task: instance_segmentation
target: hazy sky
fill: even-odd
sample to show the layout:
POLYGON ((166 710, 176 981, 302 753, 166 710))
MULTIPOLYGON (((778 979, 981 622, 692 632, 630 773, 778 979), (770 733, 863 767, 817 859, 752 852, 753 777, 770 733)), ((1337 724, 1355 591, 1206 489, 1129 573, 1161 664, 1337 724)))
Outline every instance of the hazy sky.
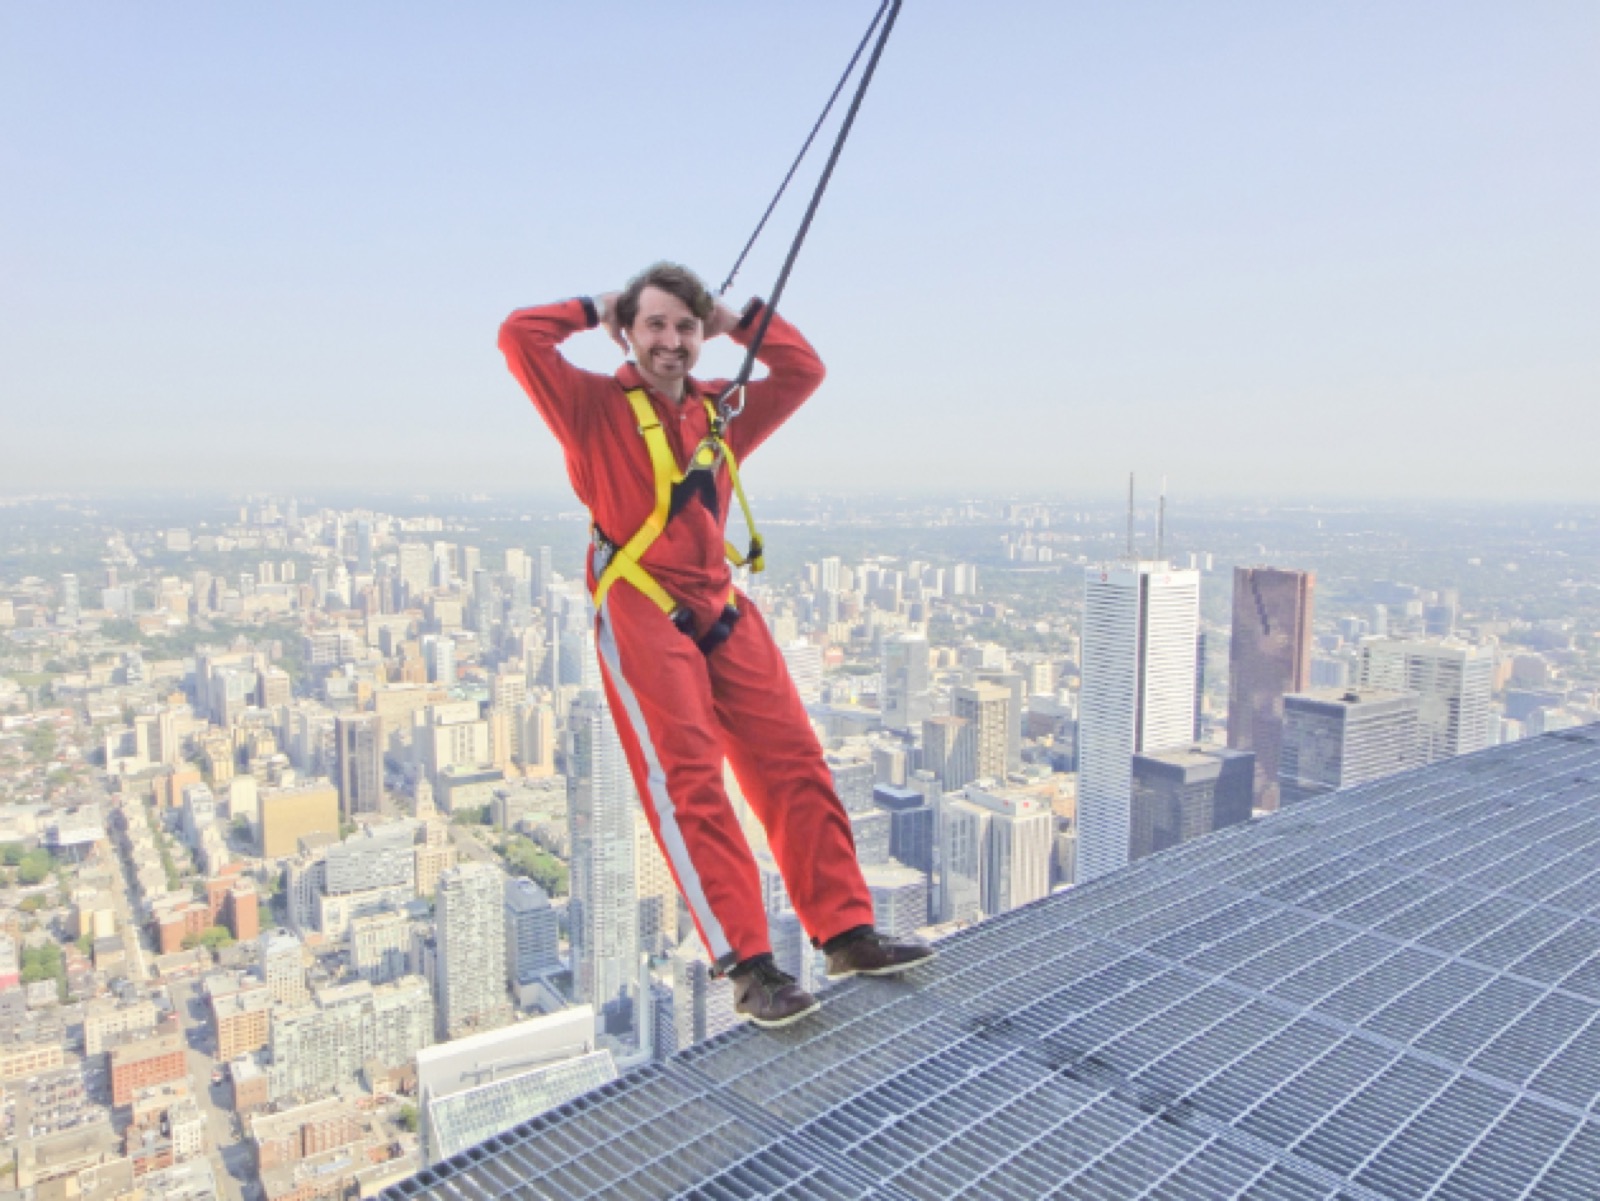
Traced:
MULTIPOLYGON (((826 388, 750 466, 751 487, 1117 490, 1130 469, 1169 476, 1174 494, 1435 495, 1600 500, 1600 4, 1540 2, 979 3, 909 0, 783 304, 830 365, 826 388)), ((875 8, 874 2, 519 3, 6 3, 0 18, 0 489, 141 484, 545 488, 562 479, 559 457, 494 346, 498 324, 513 307, 614 287, 650 260, 674 257, 721 281, 875 8)), ((818 154, 733 291, 738 299, 770 288, 817 168, 818 154)), ((601 334, 567 344, 578 364, 610 371, 619 356, 601 334)), ((737 360, 724 350, 702 364, 726 372, 737 360)))

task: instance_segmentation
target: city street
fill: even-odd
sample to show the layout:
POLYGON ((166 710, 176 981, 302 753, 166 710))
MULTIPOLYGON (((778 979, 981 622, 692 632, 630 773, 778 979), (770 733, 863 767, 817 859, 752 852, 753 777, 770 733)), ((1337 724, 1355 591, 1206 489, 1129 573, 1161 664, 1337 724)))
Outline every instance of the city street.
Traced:
POLYGON ((209 1159, 228 1201, 246 1201, 256 1190, 245 1188, 254 1182, 251 1154, 235 1131, 233 1111, 229 1107, 228 1084, 211 1084, 212 1072, 219 1066, 212 1055, 211 1035, 203 995, 196 980, 173 982, 170 988, 175 1011, 179 1014, 186 1050, 185 1054, 192 1091, 205 1117, 209 1159))

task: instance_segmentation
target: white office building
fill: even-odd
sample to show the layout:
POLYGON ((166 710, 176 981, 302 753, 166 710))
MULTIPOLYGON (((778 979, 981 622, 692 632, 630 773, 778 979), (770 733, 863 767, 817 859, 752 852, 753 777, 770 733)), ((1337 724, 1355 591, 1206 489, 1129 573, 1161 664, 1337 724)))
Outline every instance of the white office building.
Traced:
POLYGON ((1357 689, 1417 693, 1420 699, 1417 718, 1420 762, 1424 764, 1484 749, 1494 744, 1496 730, 1491 705, 1494 665, 1494 649, 1451 639, 1366 638, 1361 642, 1357 689))
POLYGON ((1174 569, 1167 561, 1124 561, 1088 569, 1081 646, 1078 813, 1080 883, 1125 867, 1129 861, 1133 755, 1183 745, 1193 737, 1199 598, 1199 572, 1174 569))

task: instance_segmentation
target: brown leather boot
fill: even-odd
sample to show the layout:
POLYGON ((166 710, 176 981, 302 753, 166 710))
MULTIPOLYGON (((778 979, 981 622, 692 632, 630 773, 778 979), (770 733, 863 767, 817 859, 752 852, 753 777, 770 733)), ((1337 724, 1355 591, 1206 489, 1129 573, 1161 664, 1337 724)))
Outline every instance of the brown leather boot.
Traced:
POLYGON ((769 954, 757 956, 738 965, 729 972, 735 999, 735 1010, 755 1024, 767 1028, 786 1026, 820 1010, 820 1003, 797 984, 793 978, 778 969, 769 954))
POLYGON ((831 979, 859 975, 885 976, 898 974, 935 957, 935 949, 923 943, 890 939, 871 927, 860 927, 830 940, 823 948, 826 954, 826 973, 831 979))

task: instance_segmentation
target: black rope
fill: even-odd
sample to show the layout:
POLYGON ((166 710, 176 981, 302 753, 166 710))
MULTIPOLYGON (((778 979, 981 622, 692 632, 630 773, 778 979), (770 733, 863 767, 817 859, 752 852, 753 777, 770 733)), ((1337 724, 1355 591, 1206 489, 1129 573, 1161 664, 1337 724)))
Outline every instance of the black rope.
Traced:
POLYGON ((822 111, 783 180, 719 290, 718 296, 725 295, 733 283, 744 262, 760 235, 830 113, 845 84, 853 73, 861 56, 888 7, 891 0, 884 0, 863 36, 843 73, 836 84, 822 111))
POLYGON ((831 152, 779 275, 771 296, 763 307, 761 319, 739 373, 718 398, 718 408, 726 415, 728 398, 748 382, 760 348, 800 250, 844 146, 900 10, 902 0, 882 0, 888 11, 888 15, 844 119, 831 152))

